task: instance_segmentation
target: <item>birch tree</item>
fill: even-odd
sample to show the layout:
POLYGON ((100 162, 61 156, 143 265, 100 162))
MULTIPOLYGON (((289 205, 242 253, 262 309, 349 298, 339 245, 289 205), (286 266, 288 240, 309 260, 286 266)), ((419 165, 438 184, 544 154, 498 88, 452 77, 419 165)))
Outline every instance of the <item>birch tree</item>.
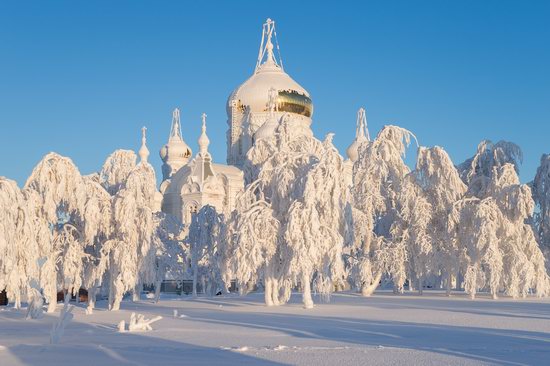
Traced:
POLYGON ((24 188, 30 209, 34 216, 35 237, 39 244, 39 255, 45 259, 40 271, 40 281, 48 306, 48 313, 55 310, 58 290, 66 290, 70 293, 76 293, 81 286, 84 261, 84 244, 83 237, 84 225, 83 216, 86 193, 83 180, 77 168, 70 159, 51 152, 35 167, 24 188))
POLYGON ((30 290, 30 282, 39 278, 38 267, 38 247, 34 235, 32 222, 24 195, 14 181, 0 177, 0 291, 5 289, 8 299, 14 303, 14 308, 20 308, 22 299, 30 290))
POLYGON ((113 223, 117 229, 113 233, 112 237, 106 244, 106 249, 109 253, 109 306, 111 310, 118 310, 124 293, 133 290, 134 298, 138 298, 144 281, 151 283, 155 281, 148 276, 143 277, 142 275, 151 273, 150 266, 154 266, 154 256, 151 256, 151 238, 154 230, 152 209, 154 202, 154 197, 156 190, 156 180, 154 170, 150 164, 141 162, 131 171, 123 185, 113 199, 113 223))
MULTIPOLYGON (((405 177, 410 171, 403 159, 407 147, 410 143, 412 133, 402 128, 395 126, 385 126, 379 133, 375 140, 363 142, 359 148, 359 157, 353 167, 353 205, 355 209, 353 214, 355 238, 352 255, 355 259, 353 263, 353 276, 356 286, 360 289, 363 296, 370 296, 377 287, 383 275, 388 270, 386 264, 392 263, 396 256, 402 262, 404 260, 402 248, 392 246, 390 229, 398 217, 396 209, 399 193, 405 177)), ((396 269, 401 270, 402 266, 396 269)))
MULTIPOLYGON (((543 154, 540 160, 540 164, 537 170, 534 180, 530 183, 534 201, 537 207, 537 211, 534 217, 534 223, 541 248, 546 258, 550 258, 550 154, 543 154)), ((550 263, 547 259, 547 270, 550 270, 550 263)))
POLYGON ((203 276, 210 287, 210 291, 203 287, 204 292, 211 295, 215 294, 217 287, 221 282, 220 263, 220 253, 226 233, 224 214, 218 214, 215 208, 210 205, 206 205, 193 215, 189 230, 187 241, 190 247, 191 263, 191 268, 193 275, 193 296, 197 296, 197 287, 199 275, 203 276))

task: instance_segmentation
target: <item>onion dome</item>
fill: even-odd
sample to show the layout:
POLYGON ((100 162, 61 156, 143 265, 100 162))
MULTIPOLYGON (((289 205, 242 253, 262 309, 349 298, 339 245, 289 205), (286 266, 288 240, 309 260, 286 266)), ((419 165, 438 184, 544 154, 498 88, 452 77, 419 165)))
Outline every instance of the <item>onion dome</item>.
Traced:
POLYGON ((300 115, 311 118, 313 111, 313 105, 309 93, 286 73, 284 71, 281 60, 277 61, 273 50, 272 35, 276 37, 274 20, 268 19, 264 26, 263 36, 258 61, 253 75, 232 92, 228 99, 227 106, 228 115, 231 115, 231 108, 235 106, 243 111, 247 108, 250 113, 263 113, 267 112, 268 93, 271 88, 274 88, 278 94, 276 102, 278 112, 286 112, 300 115), (263 42, 267 37, 267 42, 263 42))
POLYGON ((358 151, 359 147, 362 143, 366 141, 370 141, 370 138, 367 127, 366 113, 364 108, 360 108, 357 113, 356 131, 356 135, 354 140, 351 144, 346 151, 348 158, 354 163, 358 158, 358 151))
POLYGON ((180 112, 177 107, 173 112, 172 123, 170 135, 167 143, 161 148, 159 153, 161 158, 164 163, 163 168, 163 178, 167 179, 176 171, 188 162, 192 154, 190 147, 184 142, 181 131, 180 112))
POLYGON ((206 133, 206 118, 207 116, 204 112, 201 117, 202 119, 202 123, 201 134, 198 140, 199 149, 199 153, 203 156, 205 156, 210 153, 208 153, 208 147, 210 143, 210 141, 206 133))

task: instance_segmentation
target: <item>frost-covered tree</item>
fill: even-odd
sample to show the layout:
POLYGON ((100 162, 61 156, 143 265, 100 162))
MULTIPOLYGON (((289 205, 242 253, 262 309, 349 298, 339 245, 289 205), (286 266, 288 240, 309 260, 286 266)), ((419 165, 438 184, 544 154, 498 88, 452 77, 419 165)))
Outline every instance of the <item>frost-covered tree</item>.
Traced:
POLYGON ((290 261, 285 261, 288 265, 288 273, 301 284, 303 295, 303 303, 306 308, 314 307, 311 296, 310 283, 313 279, 316 292, 328 296, 343 279, 344 273, 342 258, 345 225, 344 220, 344 212, 349 203, 349 193, 344 176, 344 161, 332 144, 332 134, 328 134, 322 145, 323 153, 316 159, 303 176, 303 183, 302 199, 292 203, 288 215, 288 221, 284 235, 286 247, 290 255, 290 261))
POLYGON ((113 199, 113 224, 116 228, 106 246, 105 250, 109 252, 109 305, 112 310, 118 310, 124 293, 133 290, 134 296, 138 297, 143 283, 155 283, 155 257, 151 245, 151 240, 154 228, 153 219, 153 212, 154 198, 156 190, 156 180, 154 171, 151 165, 142 161, 131 171, 124 183, 113 199))
POLYGON ((216 293, 219 285, 221 284, 222 278, 220 271, 220 256, 223 249, 225 238, 227 231, 224 215, 218 213, 214 207, 210 205, 204 205, 197 213, 193 214, 192 221, 189 227, 188 236, 186 240, 189 246, 190 252, 190 258, 193 281, 193 296, 197 296, 197 287, 199 276, 204 279, 209 288, 202 288, 206 294, 212 295, 216 293))
POLYGON ((512 163, 517 173, 519 170, 519 166, 524 158, 520 147, 512 142, 500 141, 495 144, 489 140, 482 140, 478 146, 476 154, 459 165, 458 168, 461 178, 468 187, 468 195, 484 198, 487 195, 485 191, 491 179, 494 167, 501 167, 508 163, 512 163))
POLYGON ((241 279, 260 280, 260 276, 253 272, 255 268, 262 268, 261 276, 267 289, 266 300, 267 305, 284 303, 289 299, 291 287, 301 285, 305 307, 313 306, 311 295, 311 282, 318 292, 328 294, 343 275, 342 252, 345 211, 348 198, 347 185, 344 181, 344 162, 332 144, 332 135, 327 136, 324 143, 310 136, 296 136, 291 131, 294 122, 290 115, 285 115, 277 126, 273 135, 257 136, 253 147, 249 150, 245 167, 245 177, 250 184, 246 203, 241 206, 243 211, 238 214, 242 221, 236 225, 246 232, 234 236, 243 240, 236 245, 241 254, 245 252, 245 248, 252 248, 253 260, 251 265, 241 263, 247 256, 236 256, 237 277, 241 279), (269 225, 271 226, 263 243, 253 243, 255 233, 269 225))
POLYGON ((130 174, 135 169, 137 157, 134 151, 120 149, 113 152, 106 160, 103 165, 102 169, 99 174, 99 183, 108 191, 110 195, 115 195, 122 187, 130 174))
POLYGON ((416 175, 410 174, 404 181, 398 196, 398 216, 391 230, 393 245, 394 249, 402 252, 403 259, 392 262, 389 272, 392 276, 397 292, 403 292, 403 287, 406 279, 409 278, 409 287, 412 288, 411 283, 416 281, 420 294, 422 294, 424 281, 427 275, 433 271, 434 258, 433 253, 433 232, 430 226, 432 219, 432 206, 428 201, 425 194, 416 180, 416 175))
POLYGON ((514 297, 527 295, 532 290, 539 296, 546 296, 550 290, 548 276, 545 270, 544 257, 537 244, 533 230, 527 221, 532 214, 534 205, 528 185, 522 185, 512 164, 508 163, 500 167, 494 167, 490 180, 485 187, 488 198, 466 198, 456 202, 449 218, 449 230, 452 239, 460 250, 460 269, 464 276, 464 289, 473 298, 479 289, 487 289, 495 299, 501 290, 514 297))
POLYGON ((279 305, 279 288, 278 281, 280 276, 278 272, 280 268, 275 256, 278 252, 280 240, 280 223, 275 217, 270 205, 264 200, 256 200, 255 192, 258 188, 259 181, 250 185, 237 198, 237 207, 232 216, 230 223, 230 233, 231 237, 227 237, 229 246, 226 251, 226 256, 223 261, 228 269, 222 272, 228 272, 236 278, 238 287, 242 293, 248 290, 248 283, 257 283, 260 278, 264 278, 265 302, 267 306, 279 305))
MULTIPOLYGON (((536 175, 534 179, 531 183, 533 198, 537 206, 537 211, 534 217, 534 222, 540 246, 547 259, 550 259, 550 154, 543 154, 541 158, 539 167, 537 169, 536 175)), ((547 269, 550 269, 550 261, 547 260, 547 269)))
POLYGON ((449 295, 454 281, 457 277, 459 269, 459 249, 454 241, 449 239, 447 220, 455 202, 463 198, 467 188, 460 178, 458 171, 443 148, 436 146, 431 148, 419 147, 416 166, 414 173, 415 179, 419 185, 430 207, 431 212, 428 227, 432 242, 431 259, 426 264, 426 270, 443 282, 449 295))
POLYGON ((396 126, 385 126, 379 133, 375 140, 363 142, 359 148, 359 157, 353 165, 353 226, 355 238, 351 254, 353 260, 353 278, 356 285, 364 296, 368 296, 373 293, 385 272, 392 272, 389 276, 403 277, 403 265, 405 258, 403 248, 391 242, 391 228, 397 219, 397 210, 398 200, 403 181, 410 171, 403 159, 413 133, 396 126), (391 267, 386 266, 391 263, 391 267))
POLYGON ((106 250, 105 244, 110 238, 113 231, 112 210, 112 204, 111 197, 107 191, 98 183, 89 177, 84 177, 84 182, 86 193, 86 197, 84 205, 84 214, 83 214, 85 225, 83 236, 86 245, 84 250, 86 255, 84 267, 83 287, 88 290, 88 313, 95 307, 96 296, 99 289, 102 284, 102 280, 107 268, 109 258, 109 254, 106 250))
POLYGON ((31 291, 30 298, 34 295, 29 285, 30 281, 39 279, 37 260, 38 256, 38 249, 33 230, 32 222, 25 198, 16 183, 0 176, 0 291, 5 290, 8 297, 14 304, 14 308, 19 308, 23 297, 31 291))
POLYGON ((48 306, 48 313, 55 310, 58 290, 66 290, 72 293, 77 292, 82 283, 85 252, 84 229, 85 221, 83 217, 86 198, 86 191, 83 179, 74 163, 70 159, 51 152, 43 158, 39 164, 35 167, 24 188, 30 211, 34 217, 33 224, 39 248, 39 254, 45 261, 40 270, 40 281, 48 306))
POLYGON ((494 168, 493 178, 489 186, 488 192, 495 200, 503 215, 505 234, 504 250, 505 254, 503 268, 506 293, 514 297, 521 296, 525 297, 530 290, 535 291, 538 296, 546 296, 550 290, 548 276, 545 269, 545 258, 537 243, 531 220, 535 205, 530 187, 524 184, 520 184, 519 178, 514 168, 510 163, 498 168, 494 168))
POLYGON ((185 233, 183 225, 174 216, 160 212, 156 212, 153 217, 154 229, 152 239, 152 245, 155 252, 155 301, 159 301, 161 284, 168 274, 175 279, 183 280, 184 274, 184 262, 185 258, 189 254, 185 251, 184 240, 185 233))

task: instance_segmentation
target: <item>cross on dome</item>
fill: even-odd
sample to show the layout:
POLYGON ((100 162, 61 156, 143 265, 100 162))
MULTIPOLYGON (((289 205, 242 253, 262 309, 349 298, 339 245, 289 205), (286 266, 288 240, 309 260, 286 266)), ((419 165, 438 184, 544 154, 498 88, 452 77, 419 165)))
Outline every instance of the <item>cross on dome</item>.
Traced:
POLYGON ((176 139, 183 140, 181 129, 180 114, 180 110, 176 107, 173 112, 172 123, 171 130, 169 138, 171 139, 175 138, 176 139))
POLYGON ((262 34, 262 38, 257 61, 255 72, 263 65, 267 65, 280 68, 282 70, 284 70, 280 54, 280 50, 275 29, 275 21, 268 18, 263 26, 262 34), (278 54, 279 61, 278 63, 273 51, 274 47, 272 40, 273 35, 275 36, 275 40, 278 54))
POLYGON ((368 131, 367 126, 366 112, 364 108, 360 108, 357 113, 356 126, 356 132, 355 139, 346 151, 348 157, 350 161, 355 162, 358 158, 359 147, 362 143, 366 141, 370 141, 370 136, 368 131))
POLYGON ((356 128, 356 139, 358 139, 361 141, 366 140, 370 141, 370 138, 369 133, 367 128, 367 124, 366 113, 365 109, 361 107, 358 111, 357 113, 356 128))

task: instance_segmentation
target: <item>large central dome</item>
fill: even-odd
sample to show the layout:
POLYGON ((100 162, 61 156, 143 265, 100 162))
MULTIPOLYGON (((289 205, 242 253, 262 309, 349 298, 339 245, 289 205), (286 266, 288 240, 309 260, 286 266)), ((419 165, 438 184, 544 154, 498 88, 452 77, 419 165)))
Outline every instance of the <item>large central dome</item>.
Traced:
MULTIPOLYGON (((268 111, 268 97, 270 89, 274 88, 277 92, 276 105, 277 112, 287 112, 296 114, 311 118, 313 111, 313 105, 309 93, 286 73, 285 73, 281 64, 276 61, 273 49, 273 44, 271 40, 271 33, 268 33, 267 41, 264 49, 263 41, 260 49, 263 50, 260 54, 254 74, 240 86, 233 91, 229 97, 227 106, 229 115, 232 105, 240 110, 244 113, 248 108, 248 112, 257 113, 264 113, 268 111), (265 61, 261 63, 264 58, 265 56, 265 61)), ((268 28, 268 32, 272 29, 268 28)))

